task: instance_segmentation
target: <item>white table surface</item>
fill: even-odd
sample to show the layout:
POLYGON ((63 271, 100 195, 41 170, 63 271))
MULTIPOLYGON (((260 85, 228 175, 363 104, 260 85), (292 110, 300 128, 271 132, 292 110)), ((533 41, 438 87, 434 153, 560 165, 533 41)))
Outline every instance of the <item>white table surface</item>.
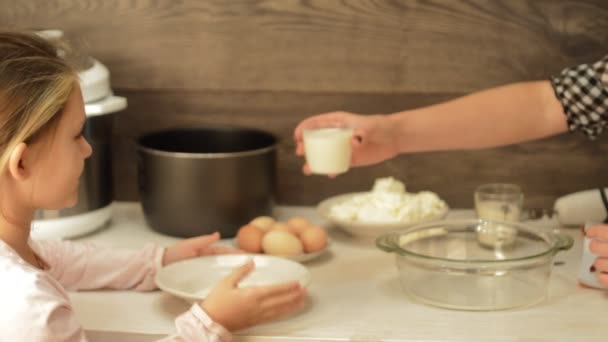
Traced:
MULTIPOLYGON (((554 260, 566 262, 553 268, 548 299, 532 307, 493 312, 472 312, 447 310, 428 306, 414 302, 403 293, 398 282, 394 256, 380 251, 371 244, 354 240, 336 229, 328 229, 332 242, 328 253, 306 264, 312 274, 312 282, 309 288, 310 299, 308 307, 302 312, 282 321, 258 326, 235 334, 235 341, 286 341, 290 340, 323 341, 608 341, 608 292, 579 287, 576 280, 581 253, 582 239, 577 229, 561 229, 575 238, 575 245, 571 250, 558 254, 554 260)), ((90 341, 150 341, 174 331, 174 318, 190 307, 186 302, 160 291, 144 293, 125 291, 90 291, 73 293, 71 297, 78 318, 88 332, 90 341)), ((114 203, 111 226, 79 239, 120 248, 139 248, 150 241, 166 246, 178 239, 154 232, 146 224, 139 204, 130 202, 114 203)), ((319 224, 325 223, 316 215, 313 207, 277 207, 274 216, 279 220, 298 215, 306 217, 319 224)), ((472 210, 452 210, 447 218, 472 217, 472 210)), ((557 222, 546 220, 538 224, 557 227, 557 222)))

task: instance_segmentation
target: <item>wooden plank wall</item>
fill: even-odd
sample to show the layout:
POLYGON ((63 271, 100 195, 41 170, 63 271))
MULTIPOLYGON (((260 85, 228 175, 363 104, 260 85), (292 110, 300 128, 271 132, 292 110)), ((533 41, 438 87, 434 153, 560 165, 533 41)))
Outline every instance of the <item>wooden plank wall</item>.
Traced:
POLYGON ((129 98, 129 109, 115 116, 113 132, 115 191, 118 200, 137 200, 134 140, 140 134, 169 126, 230 123, 266 129, 280 136, 278 203, 311 205, 332 194, 368 189, 376 177, 391 175, 405 181, 411 191, 430 190, 438 192, 453 207, 472 207, 472 192, 478 184, 496 181, 516 182, 524 186, 529 206, 551 206, 556 197, 573 191, 608 185, 608 137, 591 143, 579 135, 567 135, 519 145, 478 151, 437 152, 402 156, 377 166, 356 169, 332 181, 322 177, 305 177, 300 174, 301 160, 293 155, 292 131, 297 122, 311 114, 342 109, 362 113, 386 113, 431 104, 485 88, 516 81, 544 79, 567 66, 596 60, 608 52, 608 2, 604 0, 281 0, 137 0, 133 1, 79 0, 0 0, 0 28, 59 28, 111 69, 114 91, 129 98))

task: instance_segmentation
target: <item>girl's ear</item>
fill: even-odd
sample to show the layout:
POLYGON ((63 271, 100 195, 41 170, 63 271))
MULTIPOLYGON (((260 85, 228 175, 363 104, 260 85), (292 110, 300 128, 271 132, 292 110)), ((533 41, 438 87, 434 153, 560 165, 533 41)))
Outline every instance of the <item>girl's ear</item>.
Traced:
POLYGON ((10 154, 8 163, 8 167, 9 173, 13 179, 19 180, 21 181, 27 178, 29 173, 24 164, 24 160, 25 154, 28 148, 27 143, 20 143, 14 147, 10 154))

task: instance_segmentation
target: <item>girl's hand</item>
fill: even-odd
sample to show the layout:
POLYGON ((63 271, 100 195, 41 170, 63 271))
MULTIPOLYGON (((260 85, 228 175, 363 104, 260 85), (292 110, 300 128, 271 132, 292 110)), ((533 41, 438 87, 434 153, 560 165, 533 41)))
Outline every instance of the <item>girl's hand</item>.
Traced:
POLYGON ((594 263, 595 268, 598 273, 598 281, 604 286, 608 286, 608 225, 597 225, 587 229, 586 236, 593 239, 588 247, 592 253, 598 255, 594 263))
POLYGON ((234 331, 253 326, 257 324, 273 320, 290 314, 301 309, 305 305, 306 290, 301 287, 298 282, 293 282, 269 286, 238 288, 239 282, 247 276, 254 268, 254 262, 250 260, 245 264, 236 269, 215 286, 204 301, 199 304, 206 313, 216 322, 230 331, 234 331))
MULTIPOLYGON (((354 132, 352 143, 352 151, 351 166, 355 167, 375 164, 394 157, 399 153, 398 132, 398 126, 391 121, 388 116, 382 115, 361 115, 345 112, 333 112, 312 116, 302 121, 296 128, 294 132, 294 139, 296 143, 296 155, 300 156, 304 156, 303 131, 306 128, 313 127, 338 125, 352 128, 354 132)), ((308 166, 304 164, 303 171, 306 174, 311 174, 308 166)))
POLYGON ((226 254, 234 254, 243 253, 243 251, 229 247, 217 246, 212 245, 220 239, 220 234, 216 231, 215 233, 187 239, 178 242, 165 250, 162 264, 165 266, 175 262, 192 258, 205 255, 226 254))

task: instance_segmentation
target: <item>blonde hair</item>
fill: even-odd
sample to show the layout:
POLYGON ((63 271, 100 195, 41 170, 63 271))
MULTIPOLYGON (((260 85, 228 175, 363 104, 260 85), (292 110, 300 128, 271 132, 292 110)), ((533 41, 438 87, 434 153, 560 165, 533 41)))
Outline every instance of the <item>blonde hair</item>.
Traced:
POLYGON ((64 59, 58 56, 58 47, 35 34, 0 31, 0 173, 5 170, 11 151, 21 142, 31 142, 55 125, 78 79, 75 69, 64 59))

